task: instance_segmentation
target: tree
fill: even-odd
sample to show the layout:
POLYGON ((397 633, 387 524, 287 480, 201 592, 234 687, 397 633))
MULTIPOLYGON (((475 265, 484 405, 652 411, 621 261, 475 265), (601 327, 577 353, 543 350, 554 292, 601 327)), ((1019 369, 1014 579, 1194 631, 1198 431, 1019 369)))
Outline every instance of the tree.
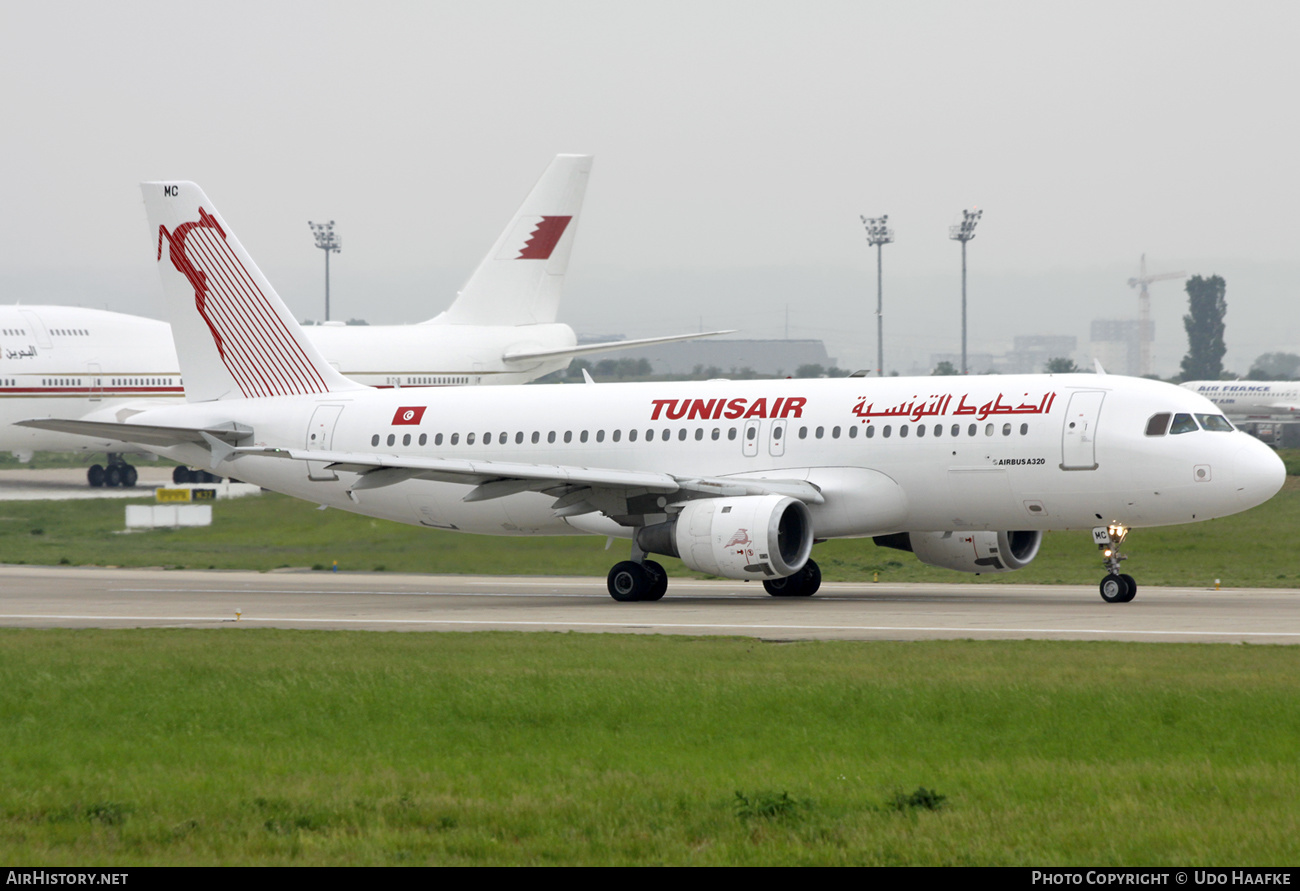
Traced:
POLYGON ((1056 357, 1048 360, 1045 367, 1046 373, 1053 374, 1078 373, 1081 371, 1073 360, 1067 357, 1056 357))
POLYGON ((1300 378, 1300 356, 1291 353, 1276 352, 1263 354, 1256 359, 1246 377, 1251 380, 1291 380, 1300 378))
POLYGON ((1189 313, 1184 316, 1184 324, 1188 335, 1189 349, 1181 364, 1182 380, 1219 380, 1223 371, 1222 359, 1226 351, 1224 340, 1226 305, 1225 295, 1226 283, 1222 277, 1214 275, 1207 278, 1197 275, 1188 280, 1186 288, 1189 298, 1189 313))
POLYGON ((932 372, 932 376, 950 376, 960 374, 957 369, 950 361, 942 361, 937 364, 932 372))

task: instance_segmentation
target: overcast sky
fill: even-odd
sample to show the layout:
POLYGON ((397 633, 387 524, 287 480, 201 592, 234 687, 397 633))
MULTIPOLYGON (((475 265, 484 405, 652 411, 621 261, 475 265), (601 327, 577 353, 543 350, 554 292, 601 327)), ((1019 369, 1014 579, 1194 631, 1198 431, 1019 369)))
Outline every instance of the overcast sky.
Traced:
MULTIPOLYGON (((946 236, 964 206, 986 210, 970 250, 971 351, 1004 351, 1015 334, 1075 334, 1085 352, 1091 319, 1137 317, 1136 293, 1125 284, 1145 251, 1150 269, 1226 277, 1228 366, 1243 373, 1261 351, 1300 351, 1296 89, 1300 4, 1276 2, 662 2, 19 2, 0 0, 0 301, 73 303, 161 317, 159 288, 137 183, 147 179, 191 179, 200 183, 299 317, 321 317, 322 262, 306 220, 335 219, 345 248, 332 262, 334 316, 413 322, 444 309, 554 153, 581 152, 597 156, 560 317, 582 332, 648 335, 726 325, 754 337, 782 337, 788 305, 791 336, 822 337, 843 366, 874 366, 875 267, 857 215, 889 213, 898 242, 885 248, 887 366, 902 369, 960 345, 960 247, 946 236)), ((1173 374, 1186 347, 1181 283, 1154 284, 1157 371, 1173 374)))

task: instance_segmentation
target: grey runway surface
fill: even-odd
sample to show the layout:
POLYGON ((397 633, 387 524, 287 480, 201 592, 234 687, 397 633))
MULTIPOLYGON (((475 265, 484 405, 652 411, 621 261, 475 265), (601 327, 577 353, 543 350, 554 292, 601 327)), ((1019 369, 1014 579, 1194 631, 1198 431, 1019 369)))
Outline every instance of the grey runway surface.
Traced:
POLYGON ((429 631, 496 630, 751 636, 766 639, 920 640, 925 639, 1053 639, 1300 644, 1300 589, 1240 589, 1142 588, 1130 604, 1104 604, 1094 586, 831 583, 812 598, 772 598, 756 583, 674 580, 665 599, 655 603, 617 603, 607 595, 604 578, 448 576, 311 572, 209 572, 2 565, 0 569, 0 627, 189 628, 276 628, 429 631))

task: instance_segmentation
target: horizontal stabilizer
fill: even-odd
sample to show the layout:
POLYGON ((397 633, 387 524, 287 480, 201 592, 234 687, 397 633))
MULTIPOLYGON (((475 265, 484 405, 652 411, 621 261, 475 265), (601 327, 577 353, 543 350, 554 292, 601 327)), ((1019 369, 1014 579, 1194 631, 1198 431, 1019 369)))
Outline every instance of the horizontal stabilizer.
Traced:
POLYGON ((735 329, 629 340, 613 341, 553 349, 506 353, 503 358, 507 363, 549 358, 576 357, 596 353, 608 352, 655 344, 684 341, 735 333, 735 329))
POLYGON ((20 421, 15 425, 132 443, 144 446, 167 447, 189 443, 210 446, 205 434, 231 446, 252 436, 253 430, 233 423, 200 428, 184 428, 125 423, 120 423, 47 418, 20 421))

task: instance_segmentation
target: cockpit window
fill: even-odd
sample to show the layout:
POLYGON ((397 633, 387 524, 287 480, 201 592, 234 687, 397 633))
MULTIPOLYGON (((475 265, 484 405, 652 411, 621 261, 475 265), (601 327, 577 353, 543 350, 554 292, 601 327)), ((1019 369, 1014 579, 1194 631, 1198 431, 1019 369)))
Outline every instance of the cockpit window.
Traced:
POLYGON ((1179 413, 1174 416, 1172 425, 1170 431, 1170 435, 1174 435, 1181 434, 1198 430, 1197 424, 1190 413, 1179 413))
POLYGON ((1196 417, 1202 428, 1208 431, 1221 432, 1229 432, 1234 429, 1227 419, 1221 415, 1197 414, 1196 417))
POLYGON ((1171 413, 1160 413, 1151 417, 1147 424, 1146 433, 1147 436, 1163 436, 1166 432, 1169 424, 1171 413))

